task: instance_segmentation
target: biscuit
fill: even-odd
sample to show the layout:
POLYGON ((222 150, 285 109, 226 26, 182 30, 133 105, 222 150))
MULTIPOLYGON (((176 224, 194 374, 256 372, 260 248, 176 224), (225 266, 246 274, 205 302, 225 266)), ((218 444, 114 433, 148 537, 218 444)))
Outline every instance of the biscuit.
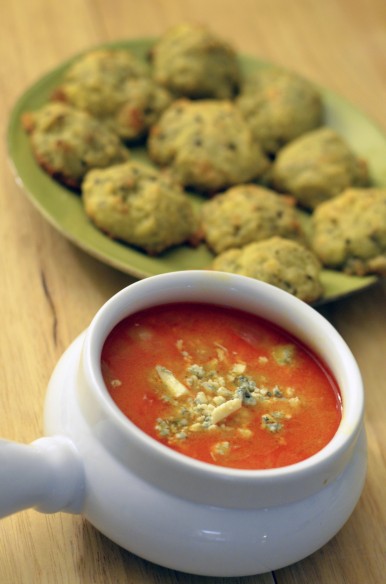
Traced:
POLYGON ((63 81, 55 90, 53 94, 53 99, 63 101, 79 109, 87 111, 94 116, 100 118, 107 117, 115 114, 117 110, 125 101, 126 84, 130 80, 149 76, 150 72, 147 64, 139 59, 128 50, 120 49, 97 49, 78 57, 65 73, 63 81))
POLYGON ((334 130, 325 126, 302 135, 291 142, 280 150, 271 168, 270 178, 274 189, 291 194, 295 197, 300 205, 310 209, 315 209, 319 204, 336 196, 349 186, 364 186, 368 184, 367 164, 357 157, 345 140, 334 130))
POLYGON ((275 235, 279 235, 283 237, 299 239, 303 236, 298 216, 293 204, 293 200, 268 189, 254 184, 237 185, 203 203, 201 208, 202 218, 202 227, 205 240, 210 249, 216 254, 220 253, 229 248, 241 247, 251 242, 267 239, 275 235))
POLYGON ((214 193, 239 183, 248 182, 264 174, 268 168, 268 161, 239 111, 232 102, 220 100, 207 100, 195 101, 184 99, 179 99, 166 109, 150 132, 148 142, 148 152, 151 159, 160 166, 169 166, 178 181, 183 185, 205 193, 214 193))
POLYGON ((276 236, 259 242, 253 242, 239 249, 230 249, 217 256, 210 267, 215 270, 239 274, 263 281, 284 290, 306 302, 311 303, 319 299, 323 293, 323 288, 320 280, 321 264, 313 252, 297 242, 276 236))
POLYGON ((139 248, 151 255, 156 255, 173 246, 187 242, 197 244, 198 222, 191 201, 180 187, 166 175, 144 163, 130 161, 104 170, 90 171, 86 176, 82 186, 82 199, 86 214, 97 227, 111 237, 139 248))
POLYGON ((233 97, 238 90, 241 77, 240 65, 235 51, 231 45, 218 37, 204 26, 193 24, 183 23, 168 30, 154 45, 150 53, 154 79, 179 97, 228 99, 233 97))
POLYGON ((166 89, 156 84, 152 79, 142 78, 129 81, 126 86, 124 103, 116 110, 115 115, 108 120, 110 126, 123 140, 132 142, 144 138, 147 134, 151 126, 155 124, 161 114, 172 102, 172 96, 166 89))
POLYGON ((39 165, 56 180, 71 188, 78 189, 85 174, 92 168, 101 168, 127 160, 130 152, 123 145, 117 135, 110 131, 102 124, 87 113, 73 108, 65 104, 52 102, 45 105, 37 111, 25 113, 22 118, 22 124, 29 136, 33 154, 39 165))
POLYGON ((286 144, 299 136, 320 126, 323 119, 323 105, 320 93, 309 81, 292 72, 273 67, 262 67, 254 74, 247 77, 243 85, 237 104, 252 130, 255 136, 261 144, 265 152, 273 156, 286 144))
POLYGON ((56 88, 52 99, 64 102, 93 115, 105 123, 125 141, 135 141, 145 136, 150 126, 155 123, 160 113, 172 102, 173 98, 169 91, 155 82, 150 76, 150 70, 145 62, 140 60, 127 50, 94 50, 81 57, 69 68, 61 85, 56 88))
POLYGON ((335 198, 320 205, 312 215, 312 247, 323 264, 327 267, 341 270, 348 274, 361 276, 370 273, 386 275, 386 188, 349 188, 335 198))

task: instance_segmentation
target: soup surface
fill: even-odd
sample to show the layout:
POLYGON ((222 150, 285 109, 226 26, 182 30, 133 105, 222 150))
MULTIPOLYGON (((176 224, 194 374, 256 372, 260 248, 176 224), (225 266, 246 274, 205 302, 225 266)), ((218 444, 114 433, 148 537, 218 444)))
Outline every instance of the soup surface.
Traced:
POLYGON ((155 439, 183 454, 213 464, 242 469, 266 469, 290 465, 311 456, 325 446, 335 434, 341 419, 341 401, 339 391, 331 374, 312 352, 281 329, 258 317, 234 309, 194 303, 177 303, 151 308, 127 317, 114 328, 106 339, 102 353, 102 371, 105 383, 113 400, 126 416, 142 430, 155 439))

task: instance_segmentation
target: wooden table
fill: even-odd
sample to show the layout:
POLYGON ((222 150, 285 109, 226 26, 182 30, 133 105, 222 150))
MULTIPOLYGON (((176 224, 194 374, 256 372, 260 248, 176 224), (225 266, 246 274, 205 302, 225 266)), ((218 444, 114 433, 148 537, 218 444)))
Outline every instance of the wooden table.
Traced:
MULTIPOLYGON (((43 405, 47 382, 58 359, 73 340, 89 323, 96 310, 114 293, 131 282, 132 278, 86 255, 51 227, 30 203, 16 184, 8 164, 4 133, 11 108, 19 95, 43 74, 77 52, 99 43, 116 39, 158 35, 171 25, 186 20, 200 20, 230 40, 240 51, 287 66, 349 99, 386 131, 386 3, 382 0, 236 0, 107 0, 81 1, 19 0, 15 2, 1 2, 0 69, 2 139, 1 144, 1 246, 0 261, 1 351, 0 436, 27 443, 41 436, 43 405)), ((350 519, 338 535, 322 549, 303 561, 270 574, 228 580, 233 582, 254 583, 382 584, 386 577, 386 465, 385 461, 386 339, 385 282, 372 289, 329 305, 323 311, 347 341, 359 363, 365 383, 367 399, 366 416, 369 458, 368 477, 362 498, 350 519)), ((155 566, 132 555, 110 542, 80 517, 64 514, 44 515, 30 509, 0 521, 0 580, 1 584, 196 583, 214 580, 179 573, 155 566)))

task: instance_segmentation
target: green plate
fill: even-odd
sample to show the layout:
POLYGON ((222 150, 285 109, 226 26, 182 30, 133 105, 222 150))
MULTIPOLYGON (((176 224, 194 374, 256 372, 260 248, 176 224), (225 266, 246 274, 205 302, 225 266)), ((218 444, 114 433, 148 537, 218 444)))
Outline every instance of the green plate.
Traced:
MULTIPOLYGON (((68 190, 54 181, 38 167, 32 155, 28 139, 22 128, 20 120, 22 113, 38 108, 48 101, 53 90, 59 83, 65 70, 77 56, 37 80, 18 100, 11 113, 7 135, 9 157, 18 183, 24 190, 29 198, 46 219, 67 238, 89 254, 110 265, 137 278, 142 278, 157 274, 188 269, 206 269, 212 260, 212 255, 204 244, 194 249, 187 246, 181 246, 166 252, 155 258, 109 238, 93 226, 85 215, 79 195, 68 190)), ((368 161, 373 184, 386 186, 386 138, 379 129, 359 111, 345 100, 329 91, 322 90, 326 113, 326 124, 334 128, 342 135, 357 153, 368 161)), ((348 276, 339 272, 324 270, 321 277, 326 291, 321 302, 328 302, 369 287, 378 281, 374 276, 362 277, 348 276)), ((104 46, 127 48, 144 58, 155 39, 140 39, 115 42, 104 46)), ((252 57, 241 55, 240 60, 245 72, 268 64, 252 57)), ((142 149, 131 149, 133 158, 146 158, 146 152, 142 149)), ((194 197, 196 201, 199 205, 199 197, 194 197)))

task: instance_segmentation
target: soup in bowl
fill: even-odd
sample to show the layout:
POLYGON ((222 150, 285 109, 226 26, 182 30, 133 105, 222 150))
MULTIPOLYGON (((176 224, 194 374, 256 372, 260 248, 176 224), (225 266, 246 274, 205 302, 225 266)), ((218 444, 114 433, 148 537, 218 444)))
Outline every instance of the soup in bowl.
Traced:
POLYGON ((109 333, 102 350, 102 374, 111 397, 124 414, 148 435, 179 452, 205 462, 233 468, 258 470, 286 466, 308 458, 323 448, 335 434, 341 420, 342 408, 340 392, 331 372, 305 345, 275 325, 255 315, 229 307, 198 303, 174 303, 149 308, 126 317, 109 333))
POLYGON ((0 496, 0 514, 6 514, 31 505, 43 512, 64 511, 83 514, 99 531, 135 554, 166 567, 207 576, 239 576, 262 573, 298 561, 318 549, 339 531, 354 509, 362 491, 366 470, 366 445, 363 421, 364 400, 361 376, 352 353, 334 327, 314 309, 278 288, 242 276, 197 270, 160 275, 136 282, 115 295, 100 309, 85 332, 66 351, 54 371, 48 388, 45 411, 45 436, 26 446, 9 444, 2 451, 11 468, 9 484, 0 496), (18 493, 11 486, 29 471, 30 482, 18 493))

